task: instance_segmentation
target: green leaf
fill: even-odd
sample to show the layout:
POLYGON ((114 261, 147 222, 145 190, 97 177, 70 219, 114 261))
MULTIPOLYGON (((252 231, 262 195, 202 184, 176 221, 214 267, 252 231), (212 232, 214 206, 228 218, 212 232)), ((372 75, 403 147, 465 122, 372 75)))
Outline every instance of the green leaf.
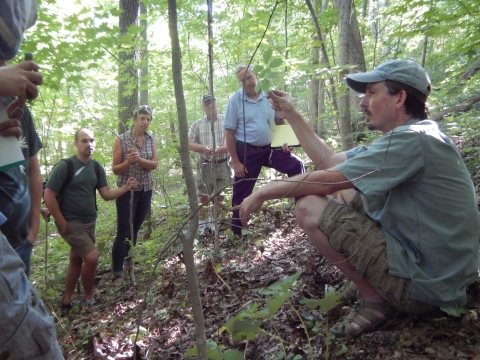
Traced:
POLYGON ((256 74, 257 74, 262 71, 264 70, 264 66, 260 65, 255 65, 253 69, 253 73, 256 74))
POLYGON ((293 292, 288 291, 290 292, 283 293, 276 296, 268 300, 263 310, 257 313, 259 318, 262 318, 267 319, 273 317, 275 314, 280 308, 293 294, 293 292))
POLYGON ((218 274, 222 269, 222 265, 223 264, 219 263, 215 265, 214 266, 215 272, 218 274))
POLYGON ((209 340, 207 340, 206 345, 207 351, 212 351, 217 348, 217 343, 213 341, 209 340))
POLYGON ((262 54, 264 63, 267 64, 268 64, 270 60, 273 53, 273 49, 266 49, 262 54))
POLYGON ((301 304, 305 304, 309 309, 314 309, 320 306, 320 311, 325 313, 329 311, 339 305, 338 299, 340 295, 336 295, 333 287, 328 286, 324 299, 313 300, 304 298, 300 302, 301 304))
POLYGON ((271 68, 275 68, 281 66, 283 64, 283 60, 280 58, 274 58, 270 63, 268 67, 271 68))
POLYGON ((264 77, 267 79, 271 79, 276 77, 278 74, 278 72, 270 72, 266 73, 264 77))
POLYGON ((340 347, 340 349, 334 353, 336 354, 334 355, 338 356, 343 354, 347 352, 348 350, 346 346, 343 343, 339 345, 340 347))
POLYGON ((286 277, 276 282, 268 287, 269 288, 259 290, 259 293, 265 295, 277 295, 288 291, 301 274, 300 270, 298 272, 292 275, 286 277))
MULTIPOLYGON (((222 360, 221 346, 218 346, 216 342, 209 340, 208 340, 206 344, 207 359, 212 360, 222 360)), ((196 344, 192 348, 188 349, 184 356, 185 358, 198 356, 198 349, 196 344)))
POLYGON ((223 355, 223 359, 226 360, 243 360, 245 359, 243 353, 237 350, 227 350, 223 355))
POLYGON ((256 88, 255 89, 256 91, 263 90, 264 92, 268 92, 271 86, 271 82, 267 79, 261 79, 257 84, 256 88))
POLYGON ((188 349, 184 356, 186 358, 190 357, 194 357, 198 356, 197 344, 196 346, 195 344, 192 348, 188 349))
POLYGON ((251 340, 255 339, 257 334, 264 334, 264 330, 260 329, 261 321, 253 322, 250 320, 242 320, 236 317, 235 317, 228 320, 226 324, 226 328, 229 334, 232 335, 232 339, 236 342, 244 340, 251 340))
POLYGON ((453 306, 451 307, 440 307, 441 310, 452 316, 458 317, 460 316, 468 313, 468 311, 464 306, 460 307, 453 306))

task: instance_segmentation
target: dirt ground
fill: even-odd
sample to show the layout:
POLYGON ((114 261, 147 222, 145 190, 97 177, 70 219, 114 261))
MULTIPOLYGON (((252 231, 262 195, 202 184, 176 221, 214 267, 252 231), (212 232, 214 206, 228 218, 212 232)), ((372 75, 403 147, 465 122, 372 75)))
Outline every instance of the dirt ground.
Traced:
MULTIPOLYGON (((266 236, 232 242, 222 233, 220 261, 205 255, 213 246, 213 235, 201 236, 199 244, 197 273, 205 320, 206 338, 223 347, 222 351, 236 349, 250 359, 480 359, 480 323, 477 318, 480 302, 480 281, 469 287, 468 313, 455 318, 442 312, 423 318, 408 316, 389 321, 383 326, 356 339, 342 338, 326 338, 328 328, 348 311, 348 307, 339 306, 327 313, 309 309, 301 303, 302 299, 322 299, 325 295, 325 285, 333 286, 338 293, 345 285, 343 275, 318 254, 290 215, 283 214, 280 227, 266 236), (225 330, 227 321, 252 304, 258 304, 259 309, 265 306, 265 296, 258 291, 298 271, 302 272, 292 289, 293 295, 270 319, 265 319, 259 326, 265 332, 252 340, 235 342, 225 330)), ((103 301, 99 307, 90 311, 77 307, 61 318, 68 325, 58 339, 67 352, 67 359, 132 359, 136 325, 141 314, 140 335, 137 342, 137 359, 181 359, 195 341, 195 328, 189 301, 189 294, 182 257, 178 256, 168 260, 154 280, 145 306, 145 294, 148 278, 145 266, 138 263, 136 287, 127 282, 120 288, 114 288, 110 272, 99 273, 97 291, 103 301)), ((274 223, 267 213, 262 221, 274 223)))

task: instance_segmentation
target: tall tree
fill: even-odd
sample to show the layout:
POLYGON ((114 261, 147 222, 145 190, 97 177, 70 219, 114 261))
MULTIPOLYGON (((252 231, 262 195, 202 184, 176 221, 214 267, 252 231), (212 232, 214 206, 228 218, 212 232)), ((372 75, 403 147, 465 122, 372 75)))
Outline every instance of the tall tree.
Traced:
MULTIPOLYGON (((366 72, 366 67, 365 58, 362 41, 362 37, 360 32, 356 9, 353 7, 354 3, 352 3, 349 31, 350 31, 349 42, 349 46, 350 58, 349 63, 351 66, 350 72, 366 72)), ((364 116, 359 116, 359 107, 358 94, 349 88, 350 96, 350 105, 353 130, 359 133, 362 132, 364 125, 364 116)))
POLYGON ((128 31, 131 25, 137 25, 139 8, 139 0, 120 0, 120 9, 122 12, 119 19, 120 38, 120 42, 118 80, 118 117, 120 121, 118 127, 118 132, 123 134, 128 128, 128 123, 131 118, 131 112, 138 103, 138 73, 135 67, 135 63, 138 53, 130 34, 128 31))
POLYGON ((196 342, 198 354, 198 359, 207 360, 206 349, 206 341, 204 320, 195 266, 193 247, 194 234, 196 234, 198 227, 198 215, 196 214, 198 206, 196 187, 190 160, 190 156, 188 148, 188 126, 182 76, 181 50, 180 45, 177 24, 177 7, 176 0, 168 0, 169 29, 170 33, 172 53, 172 72, 174 83, 174 89, 178 115, 178 120, 180 136, 180 145, 179 149, 182 165, 182 169, 187 189, 191 217, 189 222, 187 235, 182 235, 184 259, 186 270, 195 325, 196 342))
MULTIPOLYGON (((352 0, 335 0, 334 3, 339 10, 338 34, 339 42, 339 65, 341 68, 340 76, 342 80, 348 73, 348 68, 350 61, 350 51, 349 47, 350 43, 350 21, 352 9, 352 0)), ((340 126, 342 142, 342 150, 347 150, 353 147, 353 139, 350 135, 352 131, 351 123, 350 104, 350 95, 348 89, 344 90, 339 99, 340 126)))
MULTIPOLYGON (((331 67, 329 59, 321 30, 318 19, 315 12, 314 8, 310 0, 305 0, 315 27, 317 38, 320 42, 321 64, 325 67, 331 72, 331 67)), ((334 77, 330 74, 328 77, 330 85, 330 90, 332 105, 335 112, 338 112, 337 92, 334 77)))
MULTIPOLYGON (((320 79, 317 73, 315 72, 311 75, 311 79, 309 83, 309 103, 310 119, 313 124, 314 131, 321 136, 323 136, 323 132, 319 123, 319 101, 320 79)), ((315 42, 311 49, 310 61, 313 69, 317 69, 320 61, 320 48, 319 44, 320 40, 317 34, 314 38, 315 42)), ((318 5, 318 0, 313 0, 312 5, 316 16, 316 12, 318 5)))
POLYGON ((140 1, 140 25, 142 29, 141 36, 142 40, 140 48, 140 62, 141 60, 140 69, 140 104, 148 104, 149 101, 148 96, 149 92, 148 71, 148 47, 147 30, 148 26, 147 19, 148 14, 147 12, 147 8, 144 2, 140 1))

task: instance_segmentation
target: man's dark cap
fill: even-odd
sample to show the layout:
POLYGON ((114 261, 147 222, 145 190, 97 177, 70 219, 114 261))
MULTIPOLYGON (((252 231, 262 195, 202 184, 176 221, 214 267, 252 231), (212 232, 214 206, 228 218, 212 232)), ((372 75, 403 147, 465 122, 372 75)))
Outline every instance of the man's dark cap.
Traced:
MULTIPOLYGON (((203 104, 208 102, 212 100, 212 96, 211 94, 205 94, 207 95, 203 95, 202 100, 202 102, 203 104)), ((213 96, 213 98, 215 101, 216 99, 213 96)))

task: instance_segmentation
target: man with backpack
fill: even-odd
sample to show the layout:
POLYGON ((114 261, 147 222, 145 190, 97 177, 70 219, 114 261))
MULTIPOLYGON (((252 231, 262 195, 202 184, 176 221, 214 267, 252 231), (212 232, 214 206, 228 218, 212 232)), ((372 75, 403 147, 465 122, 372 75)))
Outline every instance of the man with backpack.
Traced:
POLYGON ((95 224, 97 216, 95 189, 97 189, 104 200, 112 200, 135 188, 137 183, 135 178, 129 178, 125 186, 112 190, 108 186, 104 168, 92 158, 96 145, 93 132, 87 129, 80 129, 75 134, 75 145, 77 153, 68 159, 64 159, 55 165, 47 182, 44 197, 47 206, 54 218, 59 233, 71 247, 70 260, 65 282, 65 289, 62 308, 71 308, 73 304, 73 297, 76 284, 80 276, 83 285, 85 305, 90 308, 94 307, 98 304, 95 298, 93 289, 99 253, 95 246, 95 224))

